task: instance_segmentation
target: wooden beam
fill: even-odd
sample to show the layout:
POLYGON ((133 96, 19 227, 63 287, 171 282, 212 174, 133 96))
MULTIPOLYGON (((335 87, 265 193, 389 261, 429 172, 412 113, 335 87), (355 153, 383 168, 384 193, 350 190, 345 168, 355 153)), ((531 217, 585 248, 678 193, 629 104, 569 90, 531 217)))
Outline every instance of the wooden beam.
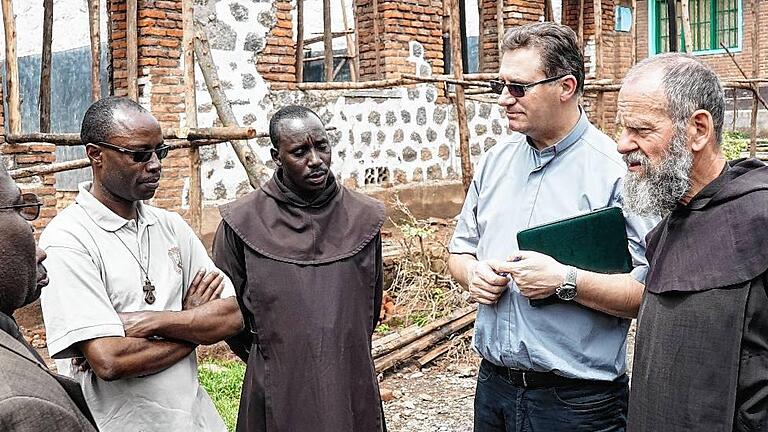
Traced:
MULTIPOLYGON (((184 140, 191 141, 214 140, 241 140, 257 138, 264 138, 269 136, 268 132, 258 132, 254 129, 249 127, 212 127, 208 128, 197 128, 165 129, 162 137, 166 140, 184 140)), ((67 146, 82 145, 79 133, 29 133, 27 134, 5 134, 5 142, 13 144, 18 144, 39 142, 67 146)), ((333 128, 327 128, 328 131, 333 128)))
MULTIPOLYGON (((197 128, 197 110, 195 76, 194 41, 194 7, 193 0, 182 0, 182 23, 183 27, 182 46, 184 62, 185 116, 185 125, 187 129, 197 128)), ((199 236, 202 231, 202 212, 203 204, 202 199, 201 166, 200 151, 197 146, 191 146, 189 150, 190 178, 189 189, 189 207, 188 218, 190 225, 199 236)))
MULTIPOLYGON (((304 63, 309 62, 320 60, 325 60, 325 55, 321 56, 311 57, 308 57, 303 59, 304 63)), ((344 53, 346 54, 335 54, 331 57, 336 58, 342 58, 346 59, 351 58, 348 54, 344 53)))
MULTIPOLYGON (((759 54, 760 48, 759 38, 760 18, 760 7, 759 0, 753 0, 751 3, 753 19, 753 27, 751 36, 752 68, 752 77, 757 78, 759 74, 760 62, 759 54)), ((756 153, 757 139, 757 127, 758 99, 761 99, 759 92, 759 88, 757 84, 753 84, 753 97, 751 113, 751 119, 749 153, 751 157, 755 157, 756 153)))
POLYGON ((496 15, 497 23, 496 21, 497 39, 497 44, 499 49, 498 54, 498 62, 501 66, 502 46, 503 39, 504 33, 504 0, 497 0, 496 7, 496 15))
MULTIPOLYGON (((224 126, 231 127, 238 126, 238 122, 220 82, 217 70, 210 51, 210 47, 204 27, 196 20, 194 24, 195 32, 195 54, 213 104, 216 108, 218 116, 224 126)), ((258 187, 270 178, 270 172, 258 156, 251 148, 247 141, 232 140, 232 146, 247 174, 251 185, 254 189, 258 187)))
POLYGON ((554 18, 552 0, 544 0, 544 17, 545 21, 552 22, 554 22, 554 18))
POLYGON ((18 64, 16 50, 16 40, 15 17, 13 11, 12 0, 2 0, 2 7, 5 39, 6 71, 6 99, 8 107, 8 122, 10 133, 20 133, 22 128, 21 119, 19 80, 18 64))
POLYGON ((90 47, 91 49, 91 85, 92 83, 91 99, 95 102, 101 98, 100 62, 101 56, 100 29, 100 0, 88 0, 89 18, 90 47))
POLYGON ((578 43, 583 55, 584 49, 584 6, 585 8, 584 0, 578 0, 578 12, 577 33, 578 43))
POLYGON ((372 16, 373 22, 374 39, 375 57, 375 71, 377 77, 381 77, 381 61, 380 50, 379 19, 379 13, 378 0, 373 0, 372 4, 373 8, 373 12, 372 16))
POLYGON ((490 88, 490 83, 483 81, 477 81, 461 80, 450 78, 443 77, 439 76, 432 76, 424 77, 411 74, 403 74, 401 77, 405 79, 408 79, 420 82, 443 82, 462 86, 483 87, 490 88))
MULTIPOLYGON (((304 39, 304 46, 312 44, 323 41, 325 36, 322 33, 321 35, 308 38, 304 39)), ((347 36, 354 33, 354 30, 347 30, 343 31, 335 31, 331 32, 332 38, 334 39, 347 36)))
POLYGON ((331 25, 332 25, 331 9, 330 0, 323 0, 323 19, 324 31, 323 35, 324 47, 324 62, 325 82, 333 82, 333 49, 332 42, 333 42, 331 25))
POLYGON ((681 0, 681 11, 682 17, 683 36, 685 44, 685 53, 693 53, 693 35, 691 29, 689 14, 689 0, 681 0))
MULTIPOLYGON (((462 175, 462 181, 465 193, 468 191, 473 175, 473 170, 470 157, 469 146, 469 131, 467 122, 466 107, 466 103, 463 86, 457 85, 455 89, 456 96, 454 102, 455 102, 457 118, 459 129, 459 145, 461 161, 462 175)), ((450 31, 452 54, 453 73, 457 80, 463 81, 463 70, 461 50, 462 50, 462 43, 460 35, 459 10, 458 2, 463 0, 451 0, 450 27, 450 31)))
MULTIPOLYGON (((631 31, 631 38, 632 42, 631 51, 631 65, 635 65, 637 62, 637 45, 638 41, 637 36, 637 0, 632 0, 631 7, 632 14, 631 31)), ((583 0, 579 1, 583 3, 583 0)))
MULTIPOLYGON (((602 23, 602 0, 593 0, 593 6, 595 29, 595 78, 599 80, 602 76, 603 60, 603 46, 602 23)), ((596 96, 595 106, 596 126, 601 130, 603 130, 604 123, 603 121, 604 113, 603 92, 599 92, 596 96)))
POLYGON ((138 101, 138 34, 137 21, 138 15, 137 0, 126 0, 126 51, 127 79, 128 97, 134 101, 138 101))
POLYGON ((485 68, 484 49, 483 44, 484 46, 485 35, 483 21, 483 14, 484 10, 483 5, 484 0, 477 0, 478 12, 478 40, 477 44, 478 56, 478 71, 483 72, 485 68))
POLYGON ((299 83, 304 81, 304 5, 304 0, 297 0, 297 39, 295 56, 295 60, 296 82, 299 83))
MULTIPOLYGON (((347 13, 346 8, 346 0, 340 0, 342 15, 343 23, 346 33, 347 31, 346 38, 347 54, 353 59, 356 57, 355 46, 349 31, 349 25, 347 13)), ((354 61, 348 61, 350 72, 350 79, 354 82, 358 80, 358 74, 356 65, 354 61)))
POLYGON ((392 79, 388 79, 371 81, 347 82, 312 82, 298 83, 296 87, 300 90, 356 90, 380 88, 389 88, 411 83, 413 81, 400 78, 396 78, 392 79))
POLYGON ((678 52, 678 42, 677 21, 676 0, 667 0, 668 24, 668 30, 669 52, 678 52))
POLYGON ((40 84, 38 105, 39 111, 39 123, 40 131, 45 132, 50 132, 51 92, 52 43, 53 11, 53 0, 44 0, 43 5, 44 9, 43 24, 43 40, 41 60, 40 84))

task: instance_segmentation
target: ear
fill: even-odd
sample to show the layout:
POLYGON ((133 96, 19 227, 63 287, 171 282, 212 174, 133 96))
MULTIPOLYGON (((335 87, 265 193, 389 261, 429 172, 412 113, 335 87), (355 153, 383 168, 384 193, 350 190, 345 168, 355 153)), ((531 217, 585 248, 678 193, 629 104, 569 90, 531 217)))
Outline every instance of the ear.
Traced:
POLYGON ((93 166, 100 166, 102 163, 102 150, 99 146, 92 144, 86 144, 85 149, 86 147, 86 155, 91 161, 93 166))
POLYGON ((565 102, 569 100, 575 96, 577 87, 577 82, 576 78, 572 75, 568 75, 561 79, 560 84, 560 92, 561 90, 560 98, 561 102, 565 102))
POLYGON ((279 153, 277 149, 273 147, 270 150, 271 157, 276 166, 281 167, 282 165, 280 160, 279 159, 279 153))
POLYGON ((688 138, 693 152, 699 152, 703 150, 711 143, 715 143, 716 142, 714 121, 710 112, 701 109, 694 112, 691 118, 687 129, 688 133, 688 138))

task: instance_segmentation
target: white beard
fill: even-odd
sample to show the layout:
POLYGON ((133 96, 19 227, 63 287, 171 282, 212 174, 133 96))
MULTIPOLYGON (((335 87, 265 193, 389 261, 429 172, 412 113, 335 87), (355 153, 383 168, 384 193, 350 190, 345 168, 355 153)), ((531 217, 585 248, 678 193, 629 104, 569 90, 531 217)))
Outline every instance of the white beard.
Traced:
POLYGON ((690 174, 693 163, 693 153, 687 149, 685 141, 685 131, 678 129, 670 142, 669 150, 665 158, 659 163, 655 165, 639 150, 625 155, 624 160, 629 163, 640 162, 640 171, 630 172, 625 176, 623 188, 624 208, 630 212, 645 216, 664 216, 676 206, 678 202, 691 188, 690 174))

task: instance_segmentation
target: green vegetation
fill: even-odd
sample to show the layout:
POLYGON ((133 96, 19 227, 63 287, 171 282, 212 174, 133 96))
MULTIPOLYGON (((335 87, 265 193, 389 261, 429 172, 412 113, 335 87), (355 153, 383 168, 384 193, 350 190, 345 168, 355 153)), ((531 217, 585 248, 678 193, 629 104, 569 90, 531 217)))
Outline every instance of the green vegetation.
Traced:
POLYGON ((200 382, 213 400, 214 404, 227 426, 229 431, 234 431, 237 417, 241 390, 246 367, 244 363, 237 361, 206 360, 198 366, 198 373, 200 382))
POLYGON ((722 150, 727 160, 737 159, 741 157, 741 153, 747 150, 749 140, 746 134, 736 131, 723 131, 722 150))

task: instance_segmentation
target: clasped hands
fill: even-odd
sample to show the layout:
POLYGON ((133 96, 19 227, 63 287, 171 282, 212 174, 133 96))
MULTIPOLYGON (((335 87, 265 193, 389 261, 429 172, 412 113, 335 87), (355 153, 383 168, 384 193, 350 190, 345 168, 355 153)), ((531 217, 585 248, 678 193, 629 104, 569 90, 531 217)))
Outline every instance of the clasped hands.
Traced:
POLYGON ((470 300, 479 303, 488 305, 496 303, 511 280, 514 280, 522 295, 530 299, 542 299, 554 294, 556 289, 565 282, 567 267, 549 256, 534 251, 518 251, 513 255, 509 256, 506 261, 496 260, 476 261, 468 267, 467 281, 470 300))

